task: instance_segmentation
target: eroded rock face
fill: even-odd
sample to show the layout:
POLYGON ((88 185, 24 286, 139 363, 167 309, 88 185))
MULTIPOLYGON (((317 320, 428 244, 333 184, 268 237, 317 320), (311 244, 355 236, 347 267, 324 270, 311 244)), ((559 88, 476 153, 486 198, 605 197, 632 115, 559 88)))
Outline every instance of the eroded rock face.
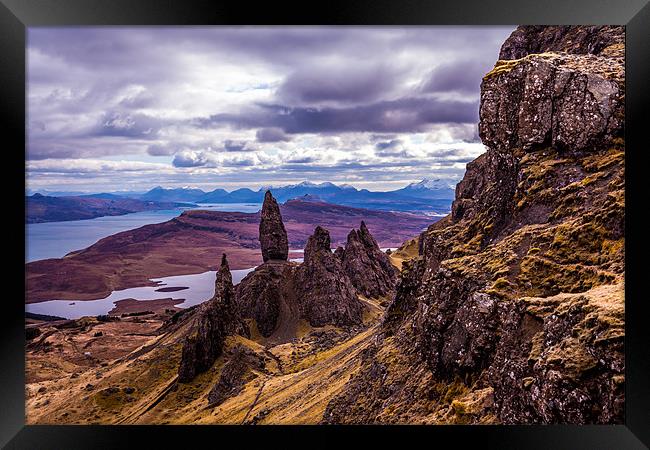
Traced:
POLYGON ((499 61, 494 70, 487 75, 482 82, 479 133, 484 144, 493 149, 504 150, 519 148, 526 150, 537 149, 547 146, 566 151, 591 151, 605 147, 614 138, 622 136, 624 117, 624 58, 589 55, 573 55, 548 53, 541 55, 530 55, 518 61, 499 61))
POLYGON ((237 333, 248 335, 247 328, 240 319, 235 301, 232 279, 225 253, 215 281, 215 293, 212 299, 200 305, 195 314, 196 320, 195 331, 184 340, 181 359, 178 374, 180 382, 189 382, 198 374, 210 368, 214 362, 221 354, 226 336, 237 333))
POLYGON ((259 237, 262 251, 263 261, 266 262, 270 260, 281 260, 286 261, 288 257, 288 242, 286 230, 283 223, 278 203, 272 195, 270 191, 266 191, 261 213, 259 232, 259 237))
POLYGON ((367 228, 366 224, 362 221, 359 230, 354 229, 348 234, 346 245, 344 249, 337 248, 335 254, 341 259, 344 271, 349 277, 354 287, 363 295, 370 298, 375 298, 387 295, 394 290, 397 279, 397 272, 386 254, 380 250, 379 246, 367 228))
POLYGON ((493 363, 486 375, 495 390, 497 406, 501 414, 501 420, 506 423, 620 423, 623 417, 624 399, 624 296, 622 285, 603 285, 580 294, 561 294, 544 298, 528 297, 521 299, 502 319, 504 333, 493 363))
POLYGON ((243 317, 255 319, 259 332, 265 337, 269 336, 276 330, 282 311, 293 313, 296 308, 292 299, 292 281, 296 265, 285 262, 269 262, 259 266, 242 280, 237 287, 237 301, 243 317))
POLYGON ((442 272, 438 281, 429 285, 433 291, 426 297, 437 300, 421 306, 427 305, 426 315, 422 310, 417 344, 421 354, 427 362, 434 375, 451 381, 457 375, 463 377, 467 374, 475 373, 489 366, 497 339, 496 331, 499 324, 497 312, 498 299, 482 292, 477 292, 477 286, 472 284, 472 280, 456 279, 449 273, 442 272))
POLYGON ((606 48, 616 44, 624 45, 625 39, 625 28, 620 26, 519 26, 502 45, 499 56, 499 60, 510 60, 519 59, 533 53, 556 52, 565 52, 573 54, 601 54, 606 48))
POLYGON ((456 197, 452 205, 452 221, 457 222, 463 219, 474 219, 480 221, 480 229, 471 230, 474 235, 481 234, 481 244, 502 229, 511 216, 514 208, 513 201, 517 183, 518 160, 514 155, 490 149, 473 161, 467 164, 466 174, 456 188, 456 197), (486 209, 485 205, 492 205, 486 209))
MULTIPOLYGON (((622 102, 623 65, 610 44, 595 55, 532 55, 496 70, 483 81, 480 131, 488 151, 469 164, 464 178, 458 186, 451 216, 433 225, 419 237, 419 257, 404 264, 394 299, 387 309, 376 345, 367 349, 374 357, 362 362, 359 372, 326 408, 325 423, 408 422, 414 420, 435 423, 622 423, 624 398, 623 312, 625 180, 622 102), (587 120, 587 111, 599 115, 587 120)), ((588 30, 567 29, 572 34, 558 40, 567 43, 588 30)), ((596 52, 598 38, 585 46, 596 52)))
POLYGON ((362 323, 363 306, 357 297, 356 291, 344 269, 341 260, 331 250, 329 232, 321 227, 316 227, 314 233, 308 240, 304 255, 304 261, 296 271, 294 286, 299 304, 302 317, 309 321, 312 326, 323 326, 327 324, 343 325, 357 325, 362 323))

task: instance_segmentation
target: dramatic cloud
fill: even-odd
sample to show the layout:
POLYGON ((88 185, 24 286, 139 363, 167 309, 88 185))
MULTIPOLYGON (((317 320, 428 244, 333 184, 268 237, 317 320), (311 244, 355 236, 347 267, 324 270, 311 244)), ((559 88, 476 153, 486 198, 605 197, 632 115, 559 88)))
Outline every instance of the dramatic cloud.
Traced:
POLYGON ((481 80, 483 75, 491 70, 492 65, 480 60, 467 60, 465 61, 449 62, 441 64, 432 71, 429 77, 424 83, 422 88, 423 92, 431 92, 440 93, 455 92, 477 96, 480 89, 481 80))
POLYGON ((399 73, 393 68, 382 64, 365 66, 358 64, 353 65, 329 63, 327 64, 321 63, 317 65, 304 67, 288 76, 278 90, 278 95, 282 100, 291 104, 303 104, 310 105, 322 103, 344 104, 374 101, 388 96, 396 90, 400 81, 399 73))
POLYGON ((196 125, 203 128, 217 127, 230 124, 238 128, 251 128, 269 126, 281 129, 288 134, 309 133, 374 132, 417 132, 426 130, 427 125, 443 123, 470 123, 478 121, 478 102, 470 101, 441 100, 434 98, 420 98, 409 97, 396 100, 379 102, 366 105, 339 108, 325 107, 293 107, 275 104, 269 105, 259 105, 240 114, 223 113, 197 120, 196 125))
POLYGON ((29 28, 27 38, 27 177, 31 188, 103 191, 128 188, 145 189, 158 185, 181 186, 190 184, 209 189, 316 181, 330 181, 375 189, 394 188, 425 177, 460 179, 466 163, 484 151, 477 134, 478 106, 481 79, 497 59, 500 45, 515 27, 436 27, 111 27, 29 28))
POLYGON ((237 141, 229 139, 224 142, 224 150, 228 152, 242 152, 255 151, 256 149, 249 142, 245 141, 237 141))
POLYGON ((256 138, 258 142, 278 142, 289 141, 290 139, 286 134, 282 128, 274 127, 264 128, 257 130, 256 134, 256 138))
POLYGON ((208 160, 203 152, 198 152, 185 150, 180 152, 176 153, 172 162, 175 167, 198 167, 206 165, 208 162, 208 160))

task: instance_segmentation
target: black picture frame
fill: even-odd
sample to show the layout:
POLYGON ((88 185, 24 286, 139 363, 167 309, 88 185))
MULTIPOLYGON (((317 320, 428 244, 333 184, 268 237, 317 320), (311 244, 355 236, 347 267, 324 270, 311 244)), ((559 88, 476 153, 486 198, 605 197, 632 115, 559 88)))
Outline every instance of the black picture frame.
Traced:
POLYGON ((208 442, 212 446, 225 444, 224 435, 249 445, 251 437, 270 442, 279 439, 285 446, 346 441, 350 433, 363 433, 365 446, 397 435, 400 442, 417 437, 434 446, 473 444, 478 448, 521 449, 571 448, 608 449, 647 448, 650 443, 650 343, 643 286, 645 270, 643 220, 643 153, 648 116, 650 68, 650 5, 647 0, 500 0, 460 0, 441 2, 418 0, 387 1, 381 0, 331 1, 318 5, 307 3, 293 4, 184 0, 0 0, 0 81, 3 140, 14 144, 4 146, 3 185, 9 214, 4 217, 5 242, 17 244, 9 254, 5 278, 17 293, 3 297, 3 319, 0 328, 1 355, 0 386, 1 411, 0 444, 9 448, 103 448, 130 447, 136 442, 146 443, 148 448, 167 447, 176 442, 208 442), (25 179, 19 168, 25 168, 25 60, 26 28, 35 26, 114 25, 209 25, 239 24, 408 25, 599 24, 626 25, 626 304, 626 397, 624 425, 483 426, 383 427, 309 427, 145 426, 25 426, 24 246, 13 237, 25 232, 24 219, 17 211, 24 210, 25 179), (308 433, 317 433, 326 437, 313 439, 308 433))

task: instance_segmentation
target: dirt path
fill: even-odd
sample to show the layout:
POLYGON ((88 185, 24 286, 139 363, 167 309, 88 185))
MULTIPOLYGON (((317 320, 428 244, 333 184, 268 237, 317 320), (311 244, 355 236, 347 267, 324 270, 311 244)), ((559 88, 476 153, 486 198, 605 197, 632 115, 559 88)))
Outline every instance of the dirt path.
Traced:
POLYGON ((176 375, 165 385, 153 395, 153 399, 140 405, 134 410, 116 422, 116 424, 135 423, 137 419, 152 409, 161 402, 172 389, 178 380, 178 376, 176 375))
POLYGON ((263 390, 267 382, 270 378, 271 377, 266 377, 262 382, 255 398, 243 419, 241 423, 242 425, 245 424, 247 419, 254 408, 257 404, 261 396, 263 390))

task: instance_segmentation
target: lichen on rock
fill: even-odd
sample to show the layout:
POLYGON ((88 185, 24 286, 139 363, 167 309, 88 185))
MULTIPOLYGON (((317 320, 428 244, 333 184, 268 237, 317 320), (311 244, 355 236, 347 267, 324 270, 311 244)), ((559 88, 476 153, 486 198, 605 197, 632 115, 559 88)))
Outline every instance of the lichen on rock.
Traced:
POLYGON ((614 138, 622 136, 624 111, 624 62, 622 58, 585 55, 547 53, 543 55, 529 55, 520 60, 500 63, 482 82, 479 133, 483 141, 488 147, 500 150, 512 149, 519 147, 528 150, 549 146, 566 151, 592 151, 608 145, 614 138))

